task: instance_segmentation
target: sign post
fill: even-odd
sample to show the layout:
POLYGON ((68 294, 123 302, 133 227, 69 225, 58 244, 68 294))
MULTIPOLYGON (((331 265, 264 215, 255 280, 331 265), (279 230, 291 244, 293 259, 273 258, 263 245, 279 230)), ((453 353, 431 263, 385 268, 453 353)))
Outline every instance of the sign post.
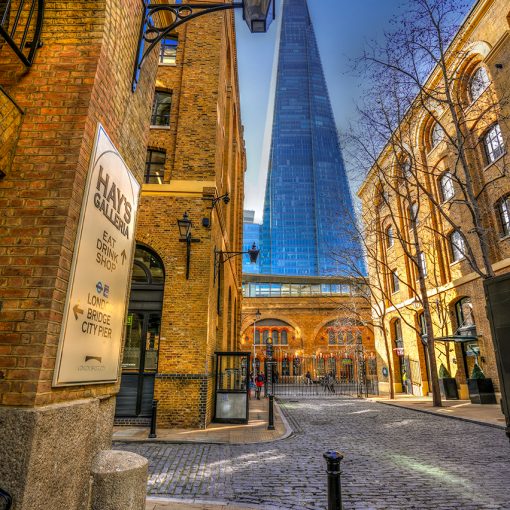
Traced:
POLYGON ((87 179, 77 233, 53 380, 53 386, 60 386, 109 383, 117 381, 128 293, 129 278, 135 239, 136 216, 138 205, 140 186, 99 123, 87 179))

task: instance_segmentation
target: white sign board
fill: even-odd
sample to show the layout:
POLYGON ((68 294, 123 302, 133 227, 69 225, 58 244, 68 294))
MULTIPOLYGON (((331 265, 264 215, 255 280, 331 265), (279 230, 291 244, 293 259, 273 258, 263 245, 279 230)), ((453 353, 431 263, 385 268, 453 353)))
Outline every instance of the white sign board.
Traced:
POLYGON ((97 133, 85 190, 77 235, 53 381, 54 386, 115 382, 118 378, 119 362, 124 326, 131 261, 135 242, 135 228, 140 186, 113 145, 102 126, 98 125, 97 133))

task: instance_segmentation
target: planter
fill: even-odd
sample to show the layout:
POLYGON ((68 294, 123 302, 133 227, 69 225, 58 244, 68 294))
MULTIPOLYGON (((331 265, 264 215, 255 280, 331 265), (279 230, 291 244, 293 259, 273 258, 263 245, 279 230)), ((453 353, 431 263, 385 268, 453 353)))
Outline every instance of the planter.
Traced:
POLYGON ((494 391, 493 383, 491 378, 485 378, 483 379, 468 379, 469 396, 472 404, 497 404, 496 399, 494 391))
POLYGON ((439 383, 442 396, 447 400, 458 400, 459 396, 458 395, 458 391, 456 382, 456 378, 440 378, 439 383))

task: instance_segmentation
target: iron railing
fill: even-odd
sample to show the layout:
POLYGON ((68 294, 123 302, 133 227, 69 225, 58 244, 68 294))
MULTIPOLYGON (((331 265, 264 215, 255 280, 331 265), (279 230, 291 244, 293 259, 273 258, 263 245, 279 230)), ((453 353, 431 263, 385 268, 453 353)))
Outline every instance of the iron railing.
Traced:
POLYGON ((37 49, 41 47, 41 35, 44 11, 44 0, 0 0, 0 49, 2 46, 2 42, 5 41, 17 56, 22 63, 27 67, 32 67, 37 49))

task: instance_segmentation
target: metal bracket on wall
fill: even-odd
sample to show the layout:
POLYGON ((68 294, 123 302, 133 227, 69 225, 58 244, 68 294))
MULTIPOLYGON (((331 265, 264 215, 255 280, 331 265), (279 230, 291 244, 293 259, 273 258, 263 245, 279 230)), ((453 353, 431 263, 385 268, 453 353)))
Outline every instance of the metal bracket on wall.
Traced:
POLYGON ((133 77, 132 90, 135 91, 139 80, 141 67, 146 58, 164 37, 168 36, 181 25, 190 20, 209 13, 243 7, 243 2, 235 2, 230 4, 218 3, 188 4, 174 3, 176 4, 151 4, 150 0, 143 0, 143 12, 133 77))
POLYGON ((42 46, 41 35, 44 13, 44 8, 45 4, 44 0, 20 1, 16 9, 13 5, 13 0, 8 0, 0 4, 0 43, 2 39, 7 43, 17 56, 22 63, 27 67, 31 67, 34 61, 36 51, 42 46), (32 34, 32 40, 28 42, 27 37, 32 34))

